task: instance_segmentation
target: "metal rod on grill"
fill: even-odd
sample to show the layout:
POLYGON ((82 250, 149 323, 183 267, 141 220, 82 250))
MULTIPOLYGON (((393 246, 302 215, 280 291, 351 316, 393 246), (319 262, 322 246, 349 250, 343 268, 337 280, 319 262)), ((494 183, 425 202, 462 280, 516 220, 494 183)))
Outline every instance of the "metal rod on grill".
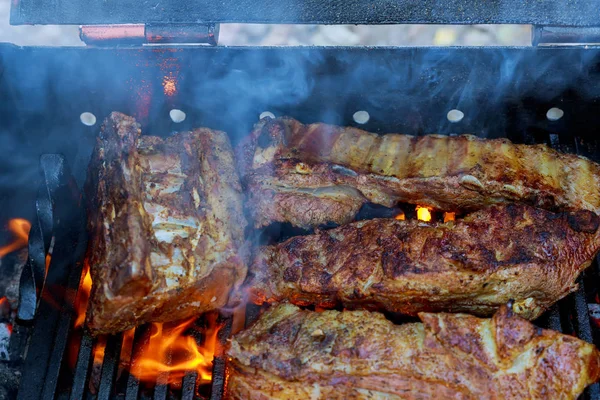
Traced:
POLYGON ((68 284, 66 288, 66 293, 62 306, 62 310, 55 337, 53 350, 51 356, 43 392, 42 398, 47 399, 53 399, 56 389, 63 359, 69 336, 71 330, 74 313, 74 308, 82 272, 82 262, 79 262, 72 266, 68 284))
POLYGON ((245 326, 247 327, 251 324, 257 320, 260 315, 260 306, 258 306, 254 304, 249 303, 246 307, 246 313, 245 326))
MULTIPOLYGON (((157 382, 156 386, 155 387, 153 396, 153 400, 164 400, 167 398, 168 390, 168 383, 162 382, 157 382)), ((159 378, 160 380, 160 375, 159 378)))
MULTIPOLYGON (((578 290, 574 293, 575 317, 575 328, 578 337, 590 343, 593 343, 592 329, 591 327, 588 308, 583 281, 583 276, 580 276, 578 280, 578 290)), ((594 383, 586 388, 585 392, 584 392, 588 399, 600 399, 600 386, 598 383, 594 383)))
POLYGON ((558 332, 563 332, 562 328, 560 316, 560 312, 558 306, 558 304, 554 304, 548 312, 548 328, 554 330, 558 332))
POLYGON ((126 400, 134 400, 138 397, 140 382, 135 375, 135 371, 140 368, 139 361, 142 352, 147 346, 149 339, 149 335, 146 334, 148 330, 149 325, 145 325, 136 328, 134 333, 133 348, 130 365, 130 371, 127 384, 126 400))
POLYGON ((52 233, 55 239, 53 256, 41 294, 41 298, 25 362, 18 397, 24 399, 54 398, 57 377, 70 327, 70 315, 65 316, 64 305, 75 299, 67 295, 67 287, 77 280, 72 273, 85 248, 85 237, 79 205, 79 195, 74 188, 71 175, 62 155, 43 155, 40 161, 49 190, 54 187, 52 202, 54 206, 52 218, 54 224, 52 233), (69 323, 65 326, 59 325, 63 316, 69 323), (56 339, 49 340, 49 336, 56 339))
MULTIPOLYGON (((154 389, 153 400, 164 400, 167 398, 169 383, 168 385, 169 375, 169 371, 163 371, 158 374, 156 381, 156 384, 154 389)), ((172 350, 170 347, 166 355, 166 360, 160 360, 164 362, 168 365, 171 365, 172 359, 172 350)))
POLYGON ((70 398, 72 400, 79 400, 83 399, 90 370, 90 364, 93 347, 93 337, 85 330, 80 343, 75 370, 75 372, 70 398))
POLYGON ((189 371, 184 377, 182 383, 182 391, 181 400, 193 400, 195 397, 196 382, 198 377, 197 371, 189 371))
POLYGON ((213 363, 212 378, 211 395, 210 400, 222 400, 225 386, 226 363, 224 351, 228 339, 230 338, 233 324, 233 315, 227 315, 219 314, 218 322, 222 326, 217 335, 217 340, 213 363))
POLYGON ((122 333, 108 337, 102 366, 99 390, 97 400, 111 400, 113 388, 115 381, 120 359, 120 354, 122 343, 122 333))

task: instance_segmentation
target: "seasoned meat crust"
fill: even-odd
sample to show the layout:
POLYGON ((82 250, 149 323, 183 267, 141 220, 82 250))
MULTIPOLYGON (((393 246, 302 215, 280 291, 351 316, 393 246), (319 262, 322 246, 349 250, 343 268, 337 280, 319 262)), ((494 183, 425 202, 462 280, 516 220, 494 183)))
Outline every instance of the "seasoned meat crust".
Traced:
POLYGON ((227 399, 248 400, 293 399, 474 399, 576 399, 586 386, 600 379, 600 354, 594 346, 574 337, 539 328, 511 313, 507 307, 503 307, 490 319, 482 319, 465 314, 419 313, 422 323, 394 325, 380 314, 366 311, 329 311, 321 312, 303 311, 292 305, 284 304, 269 310, 249 329, 234 336, 229 351, 227 399))
POLYGON ((413 315, 422 311, 468 312, 483 316, 490 315, 501 305, 515 299, 515 312, 528 319, 535 319, 554 303, 577 288, 576 278, 589 265, 600 247, 599 217, 590 210, 558 214, 517 203, 490 206, 449 223, 427 223, 415 220, 376 219, 356 222, 310 235, 293 237, 282 243, 260 248, 250 268, 248 284, 252 299, 258 303, 287 300, 300 305, 314 304, 327 307, 340 303, 347 307, 365 306, 413 315))
POLYGON ((287 222, 306 228, 330 222, 341 224, 351 222, 362 203, 371 202, 390 207, 401 201, 447 211, 475 210, 491 204, 515 201, 554 211, 589 210, 600 214, 600 165, 580 156, 556 152, 544 145, 516 145, 505 139, 487 140, 468 135, 452 137, 433 135, 418 137, 396 134, 379 135, 348 127, 344 128, 322 124, 304 125, 290 118, 272 119, 267 118, 260 121, 239 149, 238 160, 242 181, 249 193, 249 207, 257 227, 265 226, 272 222, 287 222))
POLYGON ((142 136, 139 124, 131 117, 114 112, 105 120, 91 159, 86 186, 88 205, 88 224, 90 235, 87 259, 90 264, 93 286, 87 318, 88 327, 96 334, 123 331, 145 322, 176 320, 221 307, 227 303, 230 290, 240 286, 246 275, 246 261, 243 231, 246 225, 243 215, 241 187, 235 169, 231 146, 225 133, 206 129, 199 129, 165 138, 142 136))

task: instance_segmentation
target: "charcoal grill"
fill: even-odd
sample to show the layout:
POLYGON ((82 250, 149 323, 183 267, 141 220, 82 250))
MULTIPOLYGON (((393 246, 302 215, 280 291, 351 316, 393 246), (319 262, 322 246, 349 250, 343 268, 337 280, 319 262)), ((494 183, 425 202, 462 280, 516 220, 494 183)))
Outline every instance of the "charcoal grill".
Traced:
MULTIPOLYGON (((0 167, 0 221, 20 213, 33 222, 29 246, 29 258, 21 280, 21 301, 11 349, 22 369, 19 399, 134 399, 148 395, 160 400, 175 395, 187 400, 197 396, 196 375, 187 374, 180 389, 171 393, 163 383, 146 392, 132 375, 116 380, 123 335, 108 337, 96 395, 89 390, 94 339, 86 332, 80 335, 75 368, 65 368, 66 346, 72 335, 74 299, 80 282, 86 241, 80 191, 98 127, 81 124, 80 114, 90 112, 100 120, 114 110, 135 116, 146 134, 163 136, 201 126, 228 131, 234 144, 247 134, 262 112, 291 116, 305 123, 318 122, 357 126, 376 133, 397 132, 414 135, 470 133, 487 138, 506 137, 517 143, 545 143, 561 151, 581 154, 600 162, 597 128, 600 124, 600 49, 597 45, 600 14, 590 1, 572 0, 566 8, 554 0, 532 1, 496 0, 407 1, 283 0, 277 2, 228 0, 216 2, 164 1, 153 5, 133 0, 92 2, 32 0, 13 0, 10 21, 15 24, 86 24, 81 33, 88 46, 79 48, 21 47, 0 43, 0 167), (534 25, 533 47, 464 48, 314 47, 292 48, 231 48, 198 44, 217 44, 219 22, 358 24, 409 23, 517 23, 534 25), (185 111, 185 121, 176 124, 168 115, 174 109, 185 111), (43 263, 53 237, 54 244, 51 264, 46 275, 43 263), (446 114, 454 108, 464 113, 464 119, 451 123, 446 114), (352 118, 357 111, 368 111, 369 120, 361 125, 352 118), (557 120, 546 115, 551 108, 559 108, 565 114, 557 120), (132 24, 129 30, 110 24, 132 24)), ((598 260, 580 277, 580 290, 556 305, 536 323, 600 345, 599 325, 589 315, 588 304, 597 302, 600 271, 598 260)), ((205 394, 212 399, 221 399, 225 380, 225 363, 218 350, 214 363, 212 388, 205 394)), ((231 331, 232 316, 222 313, 219 343, 224 344, 231 331)), ((600 399, 599 385, 592 385, 583 396, 589 399, 600 399)), ((257 318, 257 308, 248 306, 246 324, 257 318)), ((142 327, 134 335, 133 351, 144 338, 142 327)))

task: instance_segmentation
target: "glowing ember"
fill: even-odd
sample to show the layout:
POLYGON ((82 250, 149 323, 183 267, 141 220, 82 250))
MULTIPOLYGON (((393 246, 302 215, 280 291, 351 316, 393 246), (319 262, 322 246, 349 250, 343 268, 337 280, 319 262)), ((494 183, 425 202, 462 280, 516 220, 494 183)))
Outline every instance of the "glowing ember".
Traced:
POLYGON ((74 327, 77 328, 83 326, 85 320, 87 307, 90 295, 92 285, 92 281, 90 273, 89 263, 88 263, 87 258, 84 262, 82 273, 83 277, 77 294, 77 298, 75 304, 75 308, 77 315, 74 327))
POLYGON ((0 297, 0 317, 2 316, 6 316, 10 315, 11 311, 11 306, 7 297, 0 297))
POLYGON ((444 223, 455 220, 456 216, 454 212, 445 212, 444 215, 444 223))
POLYGON ((162 86, 163 84, 164 93, 165 95, 170 97, 176 94, 177 90, 177 82, 175 77, 171 76, 164 76, 163 79, 162 86))
POLYGON ((395 219, 398 220, 403 220, 401 221, 405 220, 405 216, 404 212, 401 211, 398 215, 395 216, 395 219))
POLYGON ((217 335, 219 328, 216 321, 216 315, 209 315, 214 318, 207 318, 209 325, 208 329, 204 332, 205 341, 202 346, 198 345, 194 337, 185 333, 192 327, 196 317, 189 319, 172 328, 166 328, 167 324, 159 323, 152 323, 151 334, 147 344, 142 350, 131 371, 133 375, 141 381, 152 383, 156 381, 158 377, 168 374, 168 383, 178 385, 187 372, 196 371, 200 380, 205 381, 211 381, 212 366, 217 340, 217 335))
POLYGON ((416 206, 417 217, 419 220, 427 222, 431 220, 431 213, 429 209, 425 207, 421 206, 416 206))
POLYGON ((8 224, 8 230, 12 232, 15 237, 15 240, 7 245, 0 248, 0 258, 1 258, 10 253, 20 249, 27 245, 29 232, 31 228, 31 224, 27 220, 19 218, 15 218, 10 220, 8 224))

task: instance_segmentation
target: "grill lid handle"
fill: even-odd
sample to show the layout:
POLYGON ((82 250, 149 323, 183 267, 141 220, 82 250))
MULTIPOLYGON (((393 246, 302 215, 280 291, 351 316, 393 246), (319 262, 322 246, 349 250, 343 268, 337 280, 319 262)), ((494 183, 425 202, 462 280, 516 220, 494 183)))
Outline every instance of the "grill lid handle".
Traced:
POLYGON ((219 33, 219 24, 118 24, 116 25, 92 25, 80 26, 80 39, 88 45, 99 46, 130 45, 157 44, 206 44, 214 46, 217 45, 219 33))

